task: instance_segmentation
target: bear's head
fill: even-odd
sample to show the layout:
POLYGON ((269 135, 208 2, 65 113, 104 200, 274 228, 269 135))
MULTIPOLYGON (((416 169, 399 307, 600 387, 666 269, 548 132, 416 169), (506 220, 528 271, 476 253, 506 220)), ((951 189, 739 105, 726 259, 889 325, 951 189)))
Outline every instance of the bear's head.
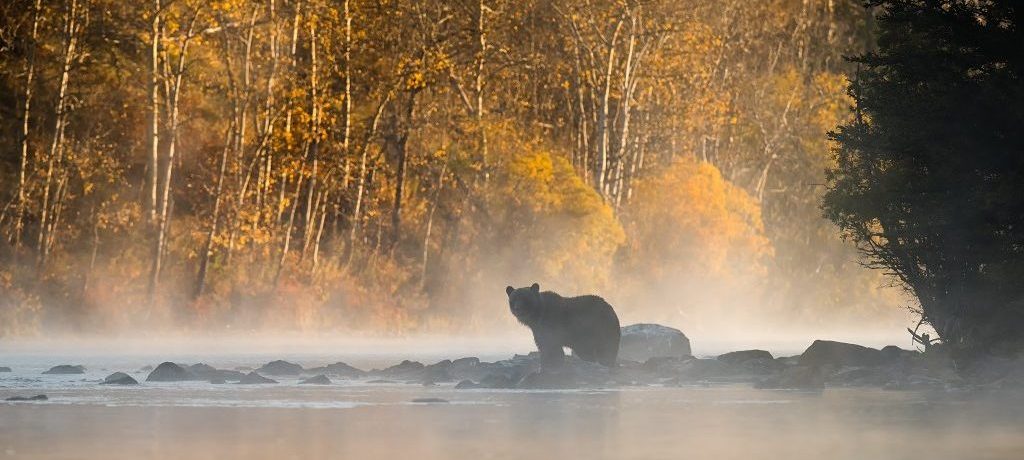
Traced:
POLYGON ((542 299, 540 293, 539 284, 535 283, 529 287, 523 288, 514 288, 511 286, 506 286, 506 292, 508 296, 510 310, 515 317, 522 323, 528 326, 534 323, 540 317, 542 306, 542 299))

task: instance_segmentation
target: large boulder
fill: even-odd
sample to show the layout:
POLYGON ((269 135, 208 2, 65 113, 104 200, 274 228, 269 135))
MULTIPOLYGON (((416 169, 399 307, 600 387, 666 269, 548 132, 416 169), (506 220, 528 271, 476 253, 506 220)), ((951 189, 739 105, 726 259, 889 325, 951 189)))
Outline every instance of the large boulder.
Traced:
POLYGON ((178 364, 171 362, 164 362, 159 365, 147 376, 146 381, 155 382, 173 382, 199 380, 201 379, 178 364))
POLYGON ((366 372, 342 362, 337 362, 329 365, 308 369, 307 372, 314 374, 321 374, 346 378, 357 378, 365 376, 366 372))
POLYGON ((786 365, 777 360, 766 350, 747 350, 731 352, 718 356, 716 360, 727 364, 731 367, 735 369, 737 373, 750 376, 761 376, 778 372, 786 365))
POLYGON ((692 355, 689 339, 678 329, 655 324, 634 324, 622 328, 619 355, 619 359, 643 362, 656 357, 684 357, 692 355))
POLYGON ((296 376, 302 373, 304 369, 300 365, 281 360, 275 360, 264 365, 255 371, 262 374, 277 376, 296 376))
POLYGON ((138 385, 138 381, 129 375, 123 372, 116 372, 106 377, 101 384, 112 385, 138 385))
POLYGON ((12 372, 12 369, 9 367, 4 366, 0 366, 0 373, 11 372, 12 372))
POLYGON ((274 384, 279 383, 272 379, 267 378, 259 374, 254 371, 247 374, 237 383, 242 384, 274 384))
POLYGON ((70 374, 84 374, 85 370, 84 366, 78 365, 57 365, 42 373, 43 374, 55 374, 59 375, 70 374))
POLYGON ((763 350, 752 349, 754 350, 745 350, 726 353, 718 356, 716 359, 728 364, 739 365, 754 360, 773 360, 774 358, 770 352, 763 350))
POLYGON ((821 340, 815 340, 809 348, 800 356, 799 363, 802 366, 866 367, 882 365, 886 358, 879 350, 858 345, 840 342, 821 340))

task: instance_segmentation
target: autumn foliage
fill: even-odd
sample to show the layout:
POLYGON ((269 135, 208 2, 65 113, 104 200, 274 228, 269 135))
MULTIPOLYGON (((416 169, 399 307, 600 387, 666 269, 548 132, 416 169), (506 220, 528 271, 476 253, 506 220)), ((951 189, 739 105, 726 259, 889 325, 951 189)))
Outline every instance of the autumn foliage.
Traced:
POLYGON ((830 161, 825 131, 849 116, 843 82, 850 67, 840 56, 865 49, 873 13, 854 0, 823 2, 780 0, 757 2, 562 0, 553 1, 267 0, 129 2, 109 0, 12 0, 0 8, 0 335, 123 330, 211 331, 312 330, 402 334, 424 331, 484 331, 513 325, 502 302, 504 285, 540 284, 566 294, 597 293, 610 297, 630 321, 662 319, 682 326, 712 315, 770 310, 780 319, 846 311, 868 316, 893 308, 818 211, 823 173, 830 161), (863 292, 855 303, 835 294, 850 286, 863 292))

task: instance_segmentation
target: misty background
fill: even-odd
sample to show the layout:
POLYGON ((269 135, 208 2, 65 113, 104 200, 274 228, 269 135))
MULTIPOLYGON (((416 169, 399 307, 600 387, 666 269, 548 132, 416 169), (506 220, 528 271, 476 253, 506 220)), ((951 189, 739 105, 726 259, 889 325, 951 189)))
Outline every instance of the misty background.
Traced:
POLYGON ((868 344, 903 337, 913 303, 878 271, 867 270, 819 209, 825 170, 833 160, 826 132, 851 118, 847 83, 854 66, 842 57, 873 49, 874 12, 854 0, 695 1, 458 1, 444 2, 303 0, 132 2, 105 0, 14 0, 0 8, 0 276, 0 337, 260 333, 290 336, 522 336, 507 308, 503 287, 539 284, 564 295, 599 294, 615 306, 623 324, 660 321, 708 342, 823 336, 865 338, 868 344))

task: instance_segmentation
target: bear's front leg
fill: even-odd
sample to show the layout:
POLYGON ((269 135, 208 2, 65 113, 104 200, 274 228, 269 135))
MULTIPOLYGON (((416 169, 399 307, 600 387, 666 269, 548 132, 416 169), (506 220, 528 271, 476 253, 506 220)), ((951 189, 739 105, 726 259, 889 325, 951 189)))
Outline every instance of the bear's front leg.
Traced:
POLYGON ((558 368, 562 365, 565 357, 562 341, 548 334, 539 334, 535 333, 535 342, 541 357, 541 370, 558 368))

